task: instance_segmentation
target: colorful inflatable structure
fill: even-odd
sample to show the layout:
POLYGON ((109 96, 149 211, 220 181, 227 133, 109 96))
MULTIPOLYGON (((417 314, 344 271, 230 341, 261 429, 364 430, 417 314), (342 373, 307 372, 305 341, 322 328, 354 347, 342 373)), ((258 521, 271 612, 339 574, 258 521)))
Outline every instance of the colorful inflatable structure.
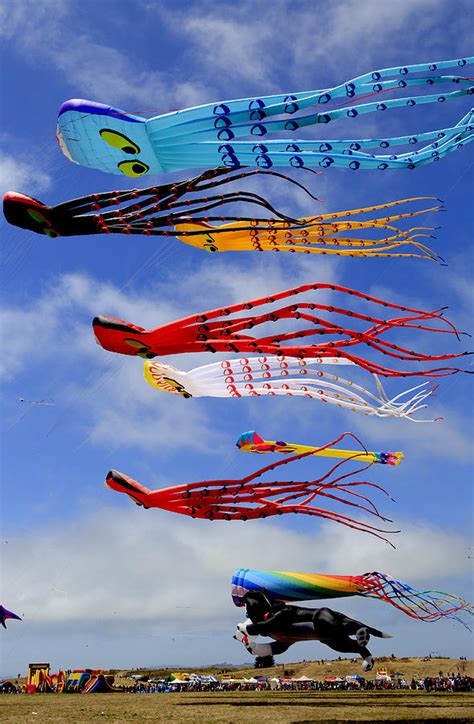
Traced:
POLYGON ((92 693, 107 692, 109 693, 119 691, 113 687, 114 680, 114 676, 109 674, 104 674, 103 669, 82 669, 74 670, 66 674, 66 672, 61 670, 56 674, 50 674, 50 663, 30 663, 28 669, 28 674, 26 688, 27 693, 92 693))
POLYGON ((56 674, 50 674, 50 664, 42 662, 40 663, 30 663, 28 667, 28 673, 26 687, 26 692, 31 694, 34 693, 62 693, 64 689, 66 680, 66 673, 61 670, 56 674))
POLYGON ((81 670, 75 670, 70 673, 67 678, 65 688, 65 692, 70 693, 77 693, 81 692, 88 682, 91 677, 92 670, 88 669, 83 669, 81 670))
POLYGON ((82 690, 82 694, 95 693, 113 693, 119 691, 118 689, 114 688, 113 684, 115 679, 114 675, 106 675, 102 673, 94 673, 91 674, 90 678, 82 690))

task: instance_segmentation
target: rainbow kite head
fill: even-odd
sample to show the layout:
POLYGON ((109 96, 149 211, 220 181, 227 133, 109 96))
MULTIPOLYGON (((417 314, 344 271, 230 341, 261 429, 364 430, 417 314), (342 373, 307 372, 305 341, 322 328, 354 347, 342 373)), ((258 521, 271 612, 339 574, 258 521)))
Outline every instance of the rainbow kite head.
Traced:
POLYGON ((73 99, 63 103, 59 111, 57 126, 57 139, 61 149, 68 159, 78 164, 98 169, 108 173, 121 174, 135 178, 151 173, 162 173, 163 169, 158 161, 148 136, 146 120, 111 106, 81 99, 73 99))

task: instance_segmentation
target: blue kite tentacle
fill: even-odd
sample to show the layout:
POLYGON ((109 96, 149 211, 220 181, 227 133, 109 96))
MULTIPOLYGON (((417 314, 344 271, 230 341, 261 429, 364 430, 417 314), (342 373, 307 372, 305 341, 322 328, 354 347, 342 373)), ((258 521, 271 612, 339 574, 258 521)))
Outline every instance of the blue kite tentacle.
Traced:
POLYGON ((473 110, 465 114, 454 126, 393 137, 334 139, 297 139, 294 132, 312 126, 325 125, 336 120, 397 109, 440 104, 474 93, 474 77, 457 75, 466 65, 474 63, 474 57, 376 70, 359 76, 332 88, 216 102, 163 114, 147 119, 102 104, 80 100, 67 101, 59 111, 57 138, 63 151, 75 163, 133 177, 182 169, 219 167, 236 168, 247 166, 265 169, 288 167, 315 169, 331 166, 352 169, 411 169, 436 161, 474 139, 473 110), (428 87, 437 92, 414 94, 412 89, 428 87), (287 138, 274 138, 275 133, 288 133, 287 138), (449 75, 440 74, 445 69, 452 69, 449 75))

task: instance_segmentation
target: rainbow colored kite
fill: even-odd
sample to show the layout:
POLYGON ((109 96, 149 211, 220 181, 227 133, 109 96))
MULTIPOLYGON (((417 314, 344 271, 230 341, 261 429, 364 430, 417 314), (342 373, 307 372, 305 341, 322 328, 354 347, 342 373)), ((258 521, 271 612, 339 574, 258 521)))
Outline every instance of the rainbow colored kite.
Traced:
POLYGON ((425 621, 433 621, 443 618, 452 618, 466 625, 456 614, 461 612, 473 614, 472 605, 460 597, 437 590, 418 590, 383 573, 372 572, 354 576, 345 576, 322 574, 311 574, 277 571, 261 571, 242 568, 234 572, 232 579, 232 596, 235 606, 244 606, 246 592, 264 589, 269 598, 290 602, 296 601, 328 599, 352 596, 356 595, 383 600, 412 618, 425 621))

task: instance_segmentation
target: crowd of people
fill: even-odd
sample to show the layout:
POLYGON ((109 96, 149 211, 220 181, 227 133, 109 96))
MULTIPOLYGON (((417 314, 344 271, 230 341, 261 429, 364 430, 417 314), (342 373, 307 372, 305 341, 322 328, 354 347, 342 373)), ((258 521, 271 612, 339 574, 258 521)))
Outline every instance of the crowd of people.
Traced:
MULTIPOLYGON (((366 691, 401 690, 424 691, 428 693, 445 692, 474 692, 474 678, 458 672, 445 673, 441 671, 435 676, 404 677, 402 673, 391 676, 384 670, 374 678, 368 679, 358 675, 347 676, 344 678, 331 676, 320 680, 304 676, 297 678, 283 677, 232 678, 227 675, 219 678, 214 676, 191 674, 189 679, 179 679, 171 677, 164 679, 148 679, 144 676, 130 684, 115 685, 115 691, 134 694, 147 694, 193 692, 263 691, 366 691)), ((20 680, 0 682, 0 693, 26 693, 26 687, 20 680)), ((41 692, 41 686, 36 691, 41 692)))
POLYGON ((474 679, 468 676, 452 673, 435 677, 413 678, 409 681, 404 678, 366 680, 361 678, 331 679, 302 681, 283 678, 278 680, 274 679, 260 678, 256 681, 225 679, 212 682, 197 679, 189 682, 137 682, 132 685, 122 687, 124 692, 141 694, 207 691, 261 691, 265 690, 292 691, 348 691, 407 690, 413 690, 431 692, 469 692, 474 691, 474 679))

